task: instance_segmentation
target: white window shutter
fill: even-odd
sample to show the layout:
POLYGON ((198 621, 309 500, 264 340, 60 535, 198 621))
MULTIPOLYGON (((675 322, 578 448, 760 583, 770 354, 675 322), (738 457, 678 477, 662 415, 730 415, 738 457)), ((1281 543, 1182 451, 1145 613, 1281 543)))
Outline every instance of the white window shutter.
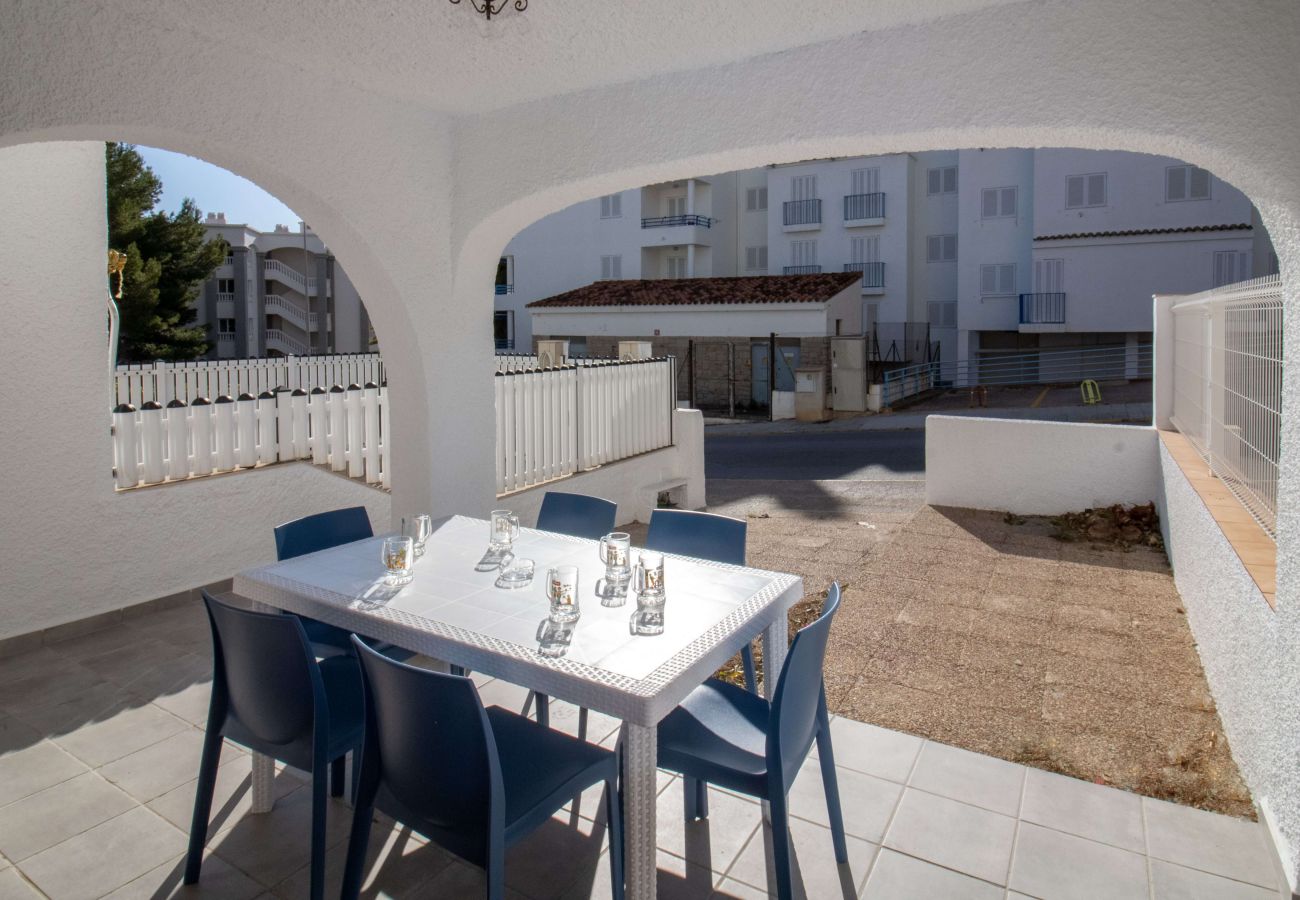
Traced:
POLYGON ((865 239, 862 260, 865 262, 880 262, 879 247, 880 239, 878 235, 865 239))
POLYGON ((1014 187, 1009 187, 1000 189, 1001 208, 1000 215, 1013 217, 1017 215, 1017 198, 1018 190, 1014 187))
POLYGON ((759 189, 759 201, 758 210, 766 210, 768 207, 768 190, 766 186, 759 189))
POLYGON ((850 262, 855 263, 860 263, 865 261, 864 251, 865 245, 865 239, 861 237, 855 237, 851 239, 850 262))
POLYGON ((606 218, 610 217, 610 197, 608 195, 600 197, 600 214, 601 218, 606 218))
POLYGON ((1106 192, 1107 184, 1107 178, 1106 173, 1087 175, 1087 202, 1089 206, 1105 206, 1107 202, 1106 192))
POLYGON ((616 194, 611 196, 611 217, 617 217, 621 216, 621 194, 616 194))
POLYGON ((942 193, 942 170, 935 168, 930 168, 927 173, 927 193, 933 195, 942 193))
POLYGON ((946 193, 953 193, 957 191, 957 176, 958 174, 957 167, 948 167, 943 170, 943 191, 946 193))
POLYGON ((1187 166, 1175 166, 1166 168, 1166 201, 1180 201, 1187 199, 1186 186, 1187 166))
POLYGON ((927 261, 932 262, 936 262, 941 260, 941 237, 936 235, 927 236, 927 261))
POLYGON ((1066 204, 1067 208, 1082 207, 1085 203, 1085 176, 1071 176, 1067 178, 1067 193, 1066 204))
POLYGON ((612 278, 616 280, 621 279, 621 255, 616 255, 613 257, 612 268, 612 278))
POLYGON ((981 294, 986 295, 995 294, 997 287, 996 283, 997 279, 996 266, 990 265, 982 265, 980 270, 981 274, 981 294))
POLYGON ((945 235, 943 238, 943 259, 946 261, 955 261, 957 258, 957 235, 945 235))
POLYGON ((999 267, 999 293, 1006 294, 1010 294, 1015 293, 1015 268, 1014 264, 1004 264, 999 267))
POLYGON ((998 216, 998 193, 996 189, 983 189, 981 197, 982 204, 981 214, 983 218, 990 218, 998 216))
POLYGON ((1196 200, 1210 198, 1210 175, 1208 171, 1197 167, 1189 167, 1189 185, 1188 198, 1196 200))

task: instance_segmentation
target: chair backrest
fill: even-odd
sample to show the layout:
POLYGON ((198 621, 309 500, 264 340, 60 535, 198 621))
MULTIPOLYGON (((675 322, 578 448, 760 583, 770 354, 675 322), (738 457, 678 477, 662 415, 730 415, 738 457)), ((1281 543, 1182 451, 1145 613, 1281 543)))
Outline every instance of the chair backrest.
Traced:
POLYGON ((536 525, 537 529, 596 540, 613 531, 616 525, 617 505, 612 501, 586 495, 548 491, 543 498, 536 525))
POLYGON ((250 611, 221 602, 204 591, 202 595, 213 632, 214 660, 214 691, 226 699, 226 722, 234 724, 242 737, 277 746, 312 739, 316 709, 327 709, 323 682, 302 625, 297 616, 250 611))
POLYGON ((773 697, 771 726, 768 733, 767 760, 771 771, 781 770, 787 786, 792 782, 815 736, 820 706, 823 702, 823 664, 832 621, 840 603, 841 591, 838 583, 832 583, 819 618, 799 631, 791 645, 781 671, 773 697))
POLYGON ((742 520, 711 513, 683 510, 656 509, 652 513, 645 545, 648 549, 736 565, 745 565, 746 523, 742 520))
POLYGON ((278 560, 284 560, 373 536, 373 530, 365 507, 358 506, 333 510, 305 517, 279 525, 274 530, 278 560))
POLYGON ((410 666, 384 656, 352 636, 362 665, 366 696, 366 769, 376 766, 379 790, 398 808, 385 811, 472 862, 485 860, 492 816, 504 817, 504 797, 496 742, 472 679, 410 666))

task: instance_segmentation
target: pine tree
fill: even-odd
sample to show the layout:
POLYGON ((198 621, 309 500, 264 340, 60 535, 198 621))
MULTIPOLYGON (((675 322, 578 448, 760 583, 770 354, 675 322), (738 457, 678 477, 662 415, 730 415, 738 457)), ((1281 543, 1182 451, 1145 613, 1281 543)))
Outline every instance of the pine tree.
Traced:
POLYGON ((188 197, 174 216, 154 209, 162 195, 162 183, 131 145, 117 143, 106 144, 107 202, 109 246, 127 254, 122 297, 118 302, 122 322, 117 359, 122 362, 194 359, 204 354, 210 346, 204 327, 193 325, 196 315, 195 304, 204 283, 223 262, 228 249, 224 241, 206 241, 200 211, 188 197))

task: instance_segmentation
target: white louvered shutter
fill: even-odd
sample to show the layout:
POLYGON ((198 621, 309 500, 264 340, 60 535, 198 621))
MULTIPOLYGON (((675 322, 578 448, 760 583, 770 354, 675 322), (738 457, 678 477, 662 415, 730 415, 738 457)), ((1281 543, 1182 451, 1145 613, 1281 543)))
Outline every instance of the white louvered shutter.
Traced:
POLYGON ((945 261, 955 261, 957 258, 957 235, 945 235, 942 237, 943 243, 943 250, 942 259, 945 261))
POLYGON ((937 168, 930 168, 927 173, 927 193, 931 195, 936 195, 942 193, 942 171, 937 168))
POLYGON ((1107 177, 1105 173, 1087 175, 1087 206, 1105 206, 1107 202, 1107 177))
POLYGON ((1193 200, 1210 199, 1210 175, 1208 171, 1197 167, 1189 167, 1188 178, 1189 182, 1188 197, 1193 200))
POLYGON ((955 193, 958 188, 957 180, 958 172, 957 167, 954 166, 943 169, 943 193, 955 193))
POLYGON ((981 216, 984 218, 990 218, 998 216, 999 202, 998 193, 997 189, 983 189, 981 197, 981 216))
POLYGON ((1067 208, 1073 208, 1085 206, 1085 182, 1086 180, 1084 176, 1071 176, 1067 178, 1067 191, 1066 204, 1067 208))

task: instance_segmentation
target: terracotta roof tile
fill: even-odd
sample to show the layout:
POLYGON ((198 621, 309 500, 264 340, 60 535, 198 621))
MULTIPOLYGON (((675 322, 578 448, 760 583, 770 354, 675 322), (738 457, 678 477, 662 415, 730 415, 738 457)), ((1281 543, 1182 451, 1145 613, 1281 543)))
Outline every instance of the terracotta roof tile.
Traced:
POLYGON ((1157 228, 1057 234, 1034 236, 1033 241, 1045 241, 1089 238, 1135 236, 1204 232, 1252 230, 1252 225, 1248 223, 1192 226, 1173 228, 1157 228))
POLYGON ((602 280, 564 293, 527 304, 528 308, 762 304, 773 303, 824 303, 862 279, 861 272, 649 280, 602 280))

